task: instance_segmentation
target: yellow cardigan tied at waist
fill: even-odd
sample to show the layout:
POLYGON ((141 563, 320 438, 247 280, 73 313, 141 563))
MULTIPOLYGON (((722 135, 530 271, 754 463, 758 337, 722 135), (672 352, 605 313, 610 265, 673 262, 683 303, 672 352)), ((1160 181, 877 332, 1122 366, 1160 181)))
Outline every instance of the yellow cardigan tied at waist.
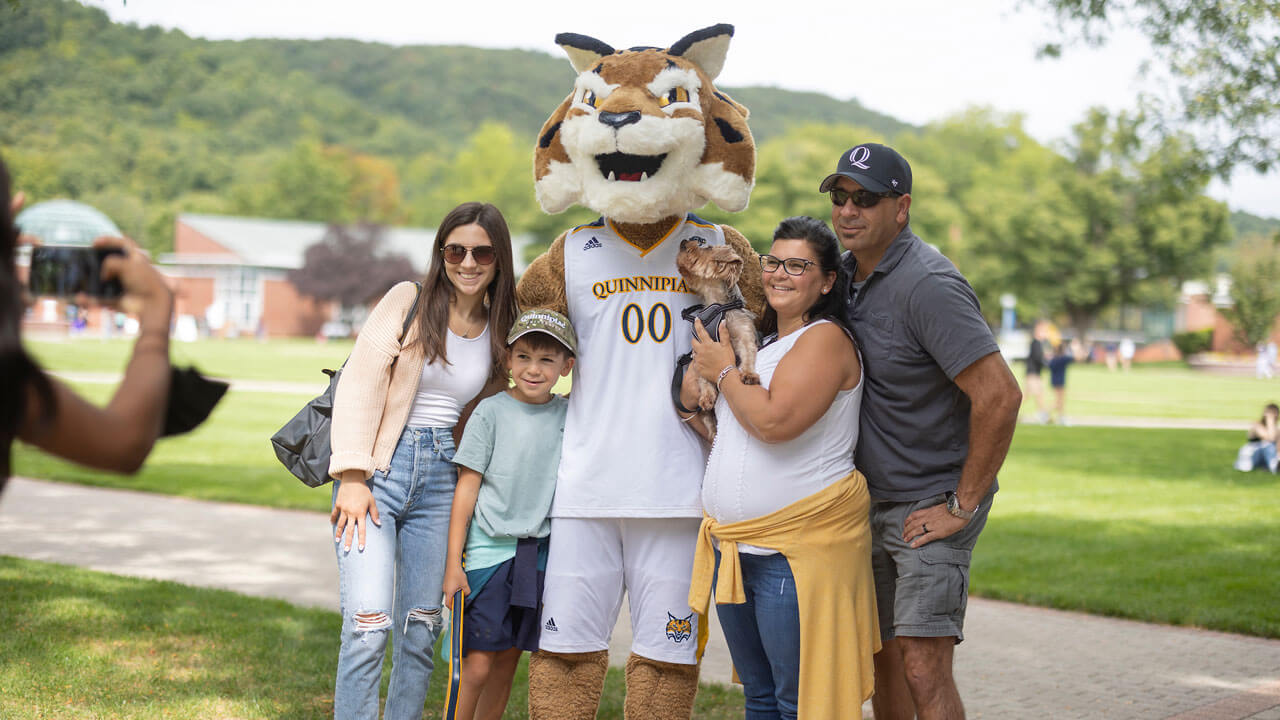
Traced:
POLYGON ((712 537, 720 541, 721 561, 715 591, 717 604, 740 604, 746 601, 736 543, 742 542, 779 551, 786 557, 795 580, 800 623, 799 720, 818 720, 861 717, 861 706, 874 690, 872 655, 881 649, 870 557, 869 497, 864 476, 857 470, 826 488, 770 514, 761 517, 724 525, 706 516, 699 530, 689 597, 690 608, 704 614, 708 610, 715 564, 712 537))

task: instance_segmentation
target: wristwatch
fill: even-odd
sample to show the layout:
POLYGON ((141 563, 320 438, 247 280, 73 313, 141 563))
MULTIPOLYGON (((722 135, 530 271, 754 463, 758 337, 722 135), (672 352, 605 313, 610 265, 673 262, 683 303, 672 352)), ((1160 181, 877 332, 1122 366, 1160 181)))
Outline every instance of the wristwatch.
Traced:
POLYGON ((960 506, 958 498, 955 492, 948 491, 946 494, 946 504, 948 512, 952 515, 967 521, 971 520, 975 516, 976 507, 974 511, 965 510, 960 506))

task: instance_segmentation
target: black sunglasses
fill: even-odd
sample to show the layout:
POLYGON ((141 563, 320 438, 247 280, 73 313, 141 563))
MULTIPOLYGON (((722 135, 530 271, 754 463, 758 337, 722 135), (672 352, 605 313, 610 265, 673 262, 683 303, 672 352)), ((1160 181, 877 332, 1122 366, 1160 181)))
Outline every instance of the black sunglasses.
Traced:
POLYGON ((857 207, 865 209, 873 207, 883 200, 894 195, 890 192, 878 193, 865 189, 859 189, 852 192, 837 188, 833 188, 828 193, 832 204, 837 207, 843 207, 851 198, 857 207))
POLYGON ((809 265, 818 265, 813 261, 794 257, 783 260, 769 254, 760 255, 760 263, 763 272, 770 273, 776 271, 780 265, 788 275, 799 276, 804 273, 809 265))
POLYGON ((442 254, 445 261, 450 264, 461 264, 469 252, 478 265, 491 265, 496 259, 496 252, 492 246, 478 246, 471 248, 456 244, 450 244, 442 247, 442 254))

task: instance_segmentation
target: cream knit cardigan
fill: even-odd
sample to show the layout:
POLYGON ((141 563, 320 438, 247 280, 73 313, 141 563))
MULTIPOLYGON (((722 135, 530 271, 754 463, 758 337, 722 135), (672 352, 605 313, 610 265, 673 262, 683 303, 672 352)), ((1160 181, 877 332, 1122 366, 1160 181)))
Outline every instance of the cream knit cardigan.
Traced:
POLYGON ((375 307, 360 331, 353 350, 341 374, 335 396, 332 418, 329 475, 339 481, 344 470, 360 469, 367 480, 376 469, 387 471, 396 446, 406 424, 423 368, 425 355, 422 345, 416 341, 419 335, 417 322, 412 323, 402 339, 401 334, 405 319, 417 295, 414 282, 403 282, 394 286, 375 307))

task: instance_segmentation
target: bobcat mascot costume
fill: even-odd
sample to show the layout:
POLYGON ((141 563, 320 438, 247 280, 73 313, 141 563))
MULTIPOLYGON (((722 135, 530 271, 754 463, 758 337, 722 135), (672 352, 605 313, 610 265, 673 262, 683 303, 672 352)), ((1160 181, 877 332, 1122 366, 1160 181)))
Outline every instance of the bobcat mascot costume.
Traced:
POLYGON ((696 649, 705 632, 687 602, 696 536, 702 514, 699 491, 706 458, 703 443, 674 409, 669 387, 677 357, 690 348, 690 331, 680 312, 699 301, 681 280, 674 261, 682 240, 697 238, 708 244, 728 243, 744 261, 741 284, 748 306, 759 314, 764 300, 757 255, 738 231, 699 219, 690 212, 712 201, 728 212, 744 209, 753 185, 755 151, 744 108, 714 88, 734 29, 719 25, 692 33, 666 49, 644 47, 617 50, 596 39, 570 33, 556 36, 578 74, 573 91, 544 124, 535 153, 536 194, 543 210, 555 214, 578 202, 602 215, 597 221, 566 231, 528 268, 517 289, 522 308, 548 307, 566 314, 578 330, 579 350, 555 498, 539 652, 531 659, 529 701, 533 720, 594 719, 607 666, 608 639, 627 590, 634 640, 626 669, 626 718, 690 718, 698 674, 696 649))

